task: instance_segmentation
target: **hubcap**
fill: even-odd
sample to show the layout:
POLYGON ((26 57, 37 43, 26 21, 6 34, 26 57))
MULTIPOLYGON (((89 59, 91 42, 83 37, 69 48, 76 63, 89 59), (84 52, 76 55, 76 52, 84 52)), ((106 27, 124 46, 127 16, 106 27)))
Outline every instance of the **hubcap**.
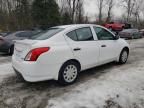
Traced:
POLYGON ((124 51, 122 55, 122 61, 125 62, 127 61, 128 54, 127 51, 124 51))
POLYGON ((74 65, 68 65, 65 69, 63 75, 64 76, 64 80, 69 83, 73 82, 76 78, 78 73, 77 67, 74 65))

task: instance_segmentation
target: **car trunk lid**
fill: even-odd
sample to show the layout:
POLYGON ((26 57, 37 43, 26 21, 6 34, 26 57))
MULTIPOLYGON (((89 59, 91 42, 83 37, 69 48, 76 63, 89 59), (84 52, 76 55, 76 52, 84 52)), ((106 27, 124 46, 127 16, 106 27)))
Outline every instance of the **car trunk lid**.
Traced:
POLYGON ((37 43, 39 41, 37 40, 30 40, 27 39, 23 40, 15 40, 15 46, 14 51, 14 55, 17 59, 18 60, 24 60, 25 57, 31 49, 31 47, 32 45, 37 43))

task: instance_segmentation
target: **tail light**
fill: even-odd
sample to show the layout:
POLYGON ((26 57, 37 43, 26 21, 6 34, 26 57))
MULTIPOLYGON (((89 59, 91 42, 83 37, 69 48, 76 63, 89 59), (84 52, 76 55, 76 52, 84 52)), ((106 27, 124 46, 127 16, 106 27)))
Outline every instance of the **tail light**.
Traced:
POLYGON ((40 55, 48 51, 49 51, 50 48, 48 47, 44 47, 40 48, 37 48, 32 50, 26 55, 25 60, 26 61, 36 61, 40 55))

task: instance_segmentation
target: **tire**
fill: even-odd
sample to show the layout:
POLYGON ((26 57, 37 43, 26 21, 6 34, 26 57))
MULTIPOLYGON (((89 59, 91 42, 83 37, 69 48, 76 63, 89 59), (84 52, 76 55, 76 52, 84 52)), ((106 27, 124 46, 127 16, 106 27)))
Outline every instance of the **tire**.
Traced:
POLYGON ((120 55, 119 60, 119 64, 125 64, 127 61, 129 54, 129 53, 127 49, 123 49, 120 55))
POLYGON ((14 45, 10 47, 9 54, 12 55, 13 55, 14 51, 14 45))
POLYGON ((65 63, 61 68, 59 72, 59 76, 58 81, 61 85, 69 85, 74 83, 77 79, 79 75, 80 69, 80 67, 77 62, 73 61, 69 61, 65 63))

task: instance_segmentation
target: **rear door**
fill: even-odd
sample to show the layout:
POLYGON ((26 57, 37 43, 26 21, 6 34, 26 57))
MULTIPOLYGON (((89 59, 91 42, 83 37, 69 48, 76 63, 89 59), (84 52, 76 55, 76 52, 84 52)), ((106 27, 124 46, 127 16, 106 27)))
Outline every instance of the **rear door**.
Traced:
POLYGON ((98 42, 94 40, 94 36, 92 32, 91 27, 81 27, 83 28, 79 28, 74 30, 67 33, 66 36, 68 38, 66 38, 69 45, 70 46, 75 58, 76 59, 80 61, 82 68, 82 69, 86 69, 97 65, 98 64, 99 52, 99 47, 98 42))
POLYGON ((97 36, 100 49, 100 54, 99 58, 100 56, 99 60, 100 64, 106 63, 111 61, 116 60, 117 56, 118 58, 119 50, 119 46, 117 40, 114 39, 114 34, 113 34, 107 30, 101 27, 98 27, 94 26, 94 30, 97 36))

